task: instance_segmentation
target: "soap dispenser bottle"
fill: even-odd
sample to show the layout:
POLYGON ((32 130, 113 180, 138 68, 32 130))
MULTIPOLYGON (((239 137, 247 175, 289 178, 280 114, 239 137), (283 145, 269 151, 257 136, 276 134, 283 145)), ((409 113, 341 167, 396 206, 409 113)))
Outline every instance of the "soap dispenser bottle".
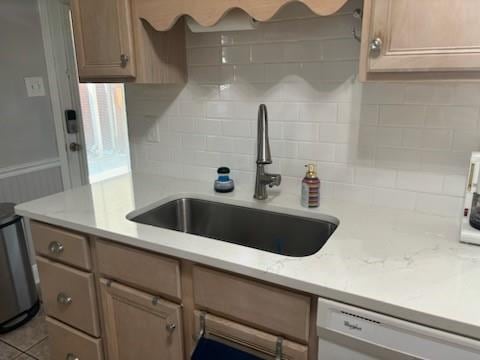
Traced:
POLYGON ((316 169, 314 164, 304 165, 308 168, 305 176, 302 182, 302 195, 301 200, 302 206, 310 208, 314 208, 319 206, 320 188, 320 181, 317 176, 316 169))

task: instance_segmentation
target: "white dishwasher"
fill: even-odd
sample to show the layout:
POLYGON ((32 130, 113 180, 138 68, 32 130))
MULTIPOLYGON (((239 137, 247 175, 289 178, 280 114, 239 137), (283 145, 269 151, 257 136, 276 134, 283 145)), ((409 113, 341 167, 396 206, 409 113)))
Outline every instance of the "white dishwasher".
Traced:
POLYGON ((480 360, 480 341, 475 340, 379 314, 340 303, 320 298, 318 304, 317 327, 319 337, 318 360, 373 360, 386 359, 391 360, 402 359, 457 360, 480 360))

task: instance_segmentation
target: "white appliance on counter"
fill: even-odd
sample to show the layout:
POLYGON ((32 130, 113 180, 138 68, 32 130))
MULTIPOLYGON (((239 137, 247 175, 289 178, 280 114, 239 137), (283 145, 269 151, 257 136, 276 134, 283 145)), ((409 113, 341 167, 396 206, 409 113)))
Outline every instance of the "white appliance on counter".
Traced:
POLYGON ((344 360, 417 359, 440 360, 480 360, 480 342, 468 338, 412 323, 325 299, 319 299, 318 305, 317 328, 319 337, 318 360, 344 360))
POLYGON ((479 193, 480 156, 480 152, 473 152, 471 157, 465 192, 464 212, 463 212, 461 221, 460 240, 462 242, 480 245, 480 230, 471 226, 470 221, 470 216, 472 212, 472 203, 475 193, 479 193))

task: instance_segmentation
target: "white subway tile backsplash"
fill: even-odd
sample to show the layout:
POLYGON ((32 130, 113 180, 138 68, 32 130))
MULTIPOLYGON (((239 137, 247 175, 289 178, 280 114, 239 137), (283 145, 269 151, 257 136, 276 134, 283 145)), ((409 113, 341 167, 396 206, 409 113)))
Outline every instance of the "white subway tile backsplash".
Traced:
POLYGON ((304 104, 300 105, 299 120, 303 122, 336 122, 337 120, 338 105, 335 103, 325 103, 317 104, 304 104))
POLYGON ((453 91, 453 87, 448 84, 420 84, 409 84, 406 86, 405 97, 405 103, 410 104, 437 104, 441 105, 450 104, 452 100, 453 91))
POLYGON ((220 49, 217 47, 208 47, 204 48, 195 48, 189 49, 188 56, 188 60, 191 65, 215 65, 220 64, 220 49))
POLYGON ((263 83, 266 81, 265 68, 265 64, 244 64, 242 65, 236 65, 234 68, 234 75, 235 81, 245 82, 250 83, 263 83))
POLYGON ((451 106, 431 106, 427 107, 425 125, 426 127, 437 128, 464 129, 474 129, 478 127, 479 113, 479 108, 473 107, 451 106))
POLYGON ((463 206, 463 199, 459 197, 444 196, 440 195, 424 194, 418 194, 416 202, 416 211, 443 216, 456 217, 460 217, 463 206))
POLYGON ((309 62, 314 61, 318 61, 322 60, 323 55, 322 50, 322 46, 320 41, 306 41, 298 42, 299 41, 287 43, 284 47, 284 60, 287 62, 300 62, 305 61, 309 62))
POLYGON ((334 182, 338 182, 348 184, 353 183, 354 169, 351 167, 343 165, 319 163, 318 166, 318 175, 320 180, 324 180, 334 182))
POLYGON ((218 152, 229 153, 233 152, 233 142, 231 138, 227 138, 222 136, 208 136, 206 142, 207 140, 207 147, 208 151, 214 151, 218 152))
POLYGON ((437 129, 417 129, 409 128, 407 129, 403 129, 403 145, 407 147, 416 148, 434 149, 441 150, 446 150, 451 148, 452 142, 452 137, 453 133, 449 130, 437 129))
POLYGON ((273 164, 268 166, 269 171, 281 173, 284 180, 279 191, 298 195, 307 162, 316 163, 322 184, 321 198, 331 197, 342 200, 417 211, 444 216, 457 216, 461 208, 467 168, 471 150, 480 150, 480 85, 475 83, 409 83, 395 82, 361 83, 356 79, 360 45, 351 37, 353 8, 361 6, 361 0, 350 0, 335 16, 319 17, 301 5, 290 5, 281 10, 270 23, 259 23, 257 30, 194 34, 187 30, 187 46, 189 81, 184 85, 126 85, 126 96, 133 169, 175 176, 186 176, 211 181, 218 166, 225 165, 232 169, 232 177, 241 185, 252 186, 255 173, 256 137, 258 104, 266 103, 269 114, 269 132, 273 164))
POLYGON ((317 143, 298 143, 298 158, 307 160, 326 161, 334 161, 335 157, 335 144, 317 143))
POLYGON ((416 192, 411 192, 399 190, 376 188, 374 191, 374 195, 373 202, 375 205, 392 208, 410 210, 414 210, 416 202, 416 192))
POLYGON ((284 139, 288 140, 305 141, 316 141, 318 138, 318 125, 309 123, 285 123, 283 126, 283 133, 284 139))
POLYGON ((218 136, 222 134, 222 124, 221 120, 217 119, 203 119, 199 118, 201 119, 197 119, 196 127, 195 127, 197 134, 212 135, 216 135, 218 136))
POLYGON ((348 143, 352 140, 357 139, 357 130, 356 126, 349 124, 340 124, 320 123, 318 125, 319 133, 318 137, 319 141, 323 142, 338 143, 348 143))
POLYGON ((237 137, 249 137, 251 134, 251 124, 249 121, 239 120, 222 120, 222 132, 224 136, 237 137))
POLYGON ((250 61, 250 46, 230 46, 228 47, 223 47, 221 53, 221 62, 224 64, 248 64, 250 61))
POLYGON ((454 131, 453 144, 453 150, 460 151, 473 150, 478 151, 480 148, 480 135, 476 131, 460 130, 454 131))
POLYGON ((182 144, 184 149, 201 150, 205 150, 206 148, 206 137, 202 135, 190 134, 186 134, 182 135, 182 144))
POLYGON ((322 40, 322 60, 334 61, 337 60, 357 60, 359 57, 360 45, 357 41, 352 38, 345 39, 338 39, 322 40))
POLYGON ((444 179, 442 175, 431 173, 426 173, 406 171, 399 171, 397 175, 397 187, 400 189, 423 192, 434 193, 442 193, 443 183, 444 179))
POLYGON ((446 176, 445 176, 443 188, 443 193, 447 195, 458 196, 463 196, 465 192, 466 184, 466 176, 458 175, 448 175, 446 176))
POLYGON ((425 120, 425 107, 420 105, 381 105, 379 111, 379 121, 380 125, 388 126, 409 127, 423 127, 425 120))
POLYGON ((395 187, 396 178, 397 174, 395 170, 374 168, 356 167, 355 170, 355 183, 361 185, 391 188, 395 187))
POLYGON ((286 45, 280 44, 260 44, 258 45, 253 45, 251 48, 251 59, 252 63, 277 63, 285 61, 284 52, 284 46, 286 45))

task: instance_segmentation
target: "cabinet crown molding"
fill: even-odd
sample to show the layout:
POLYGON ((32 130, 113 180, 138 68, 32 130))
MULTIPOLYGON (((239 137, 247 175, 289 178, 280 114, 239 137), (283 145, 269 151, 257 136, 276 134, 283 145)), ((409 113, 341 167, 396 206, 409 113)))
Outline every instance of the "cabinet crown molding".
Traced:
POLYGON ((166 31, 173 27, 177 20, 184 15, 188 15, 201 25, 206 27, 215 25, 226 13, 233 9, 240 9, 244 11, 253 18, 259 21, 265 21, 269 20, 277 13, 279 9, 288 4, 294 2, 299 2, 304 4, 308 7, 315 13, 322 16, 330 15, 338 11, 348 0, 210 0, 206 1, 190 0, 134 0, 138 16, 150 23, 152 27, 158 31, 166 31))

